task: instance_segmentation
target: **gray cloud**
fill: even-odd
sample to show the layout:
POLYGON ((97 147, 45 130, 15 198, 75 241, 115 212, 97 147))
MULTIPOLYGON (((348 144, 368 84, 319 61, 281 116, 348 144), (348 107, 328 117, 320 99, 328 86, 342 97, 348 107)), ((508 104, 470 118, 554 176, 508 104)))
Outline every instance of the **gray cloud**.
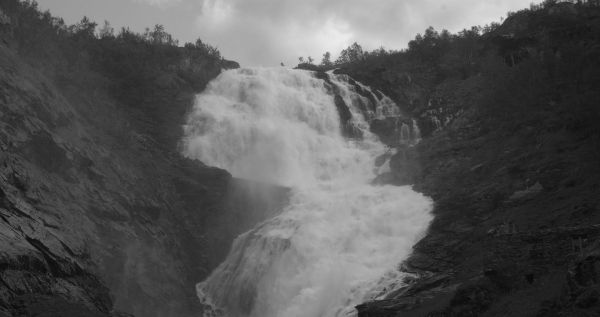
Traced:
POLYGON ((53 13, 64 17, 71 23, 78 21, 84 14, 98 21, 108 20, 116 27, 129 26, 138 31, 157 23, 164 24, 167 30, 183 42, 192 42, 199 37, 204 41, 218 47, 224 56, 237 61, 246 66, 256 65, 273 66, 283 62, 287 65, 295 65, 298 56, 311 56, 319 62, 324 51, 329 51, 335 56, 344 48, 355 41, 370 50, 382 45, 389 49, 398 49, 406 47, 408 41, 430 26, 455 32, 473 25, 480 25, 499 20, 508 11, 528 7, 531 0, 378 0, 128 0, 39 0, 41 8, 50 8, 53 13))
POLYGON ((177 4, 181 2, 181 0, 133 0, 134 2, 147 4, 161 8, 166 8, 173 5, 177 4))
POLYGON ((453 32, 463 28, 499 20, 508 11, 528 6, 530 0, 502 0, 498 1, 462 0, 435 1, 431 0, 408 1, 396 0, 303 0, 205 0, 195 22, 195 26, 203 39, 218 46, 226 56, 237 59, 244 65, 275 65, 282 61, 292 64, 297 62, 297 56, 311 56, 319 61, 324 51, 331 51, 334 55, 354 41, 358 42, 368 49, 374 49, 382 45, 387 48, 399 49, 405 47, 407 42, 430 25, 438 29, 446 28, 453 32))

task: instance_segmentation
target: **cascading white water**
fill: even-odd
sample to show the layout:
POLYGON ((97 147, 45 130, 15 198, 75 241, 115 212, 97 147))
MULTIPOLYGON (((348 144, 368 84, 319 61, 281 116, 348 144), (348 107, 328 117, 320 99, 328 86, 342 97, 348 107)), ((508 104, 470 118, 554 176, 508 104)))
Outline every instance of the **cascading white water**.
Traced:
POLYGON ((206 311, 205 316, 219 315, 237 317, 347 316, 353 313, 353 306, 372 296, 381 295, 385 286, 379 281, 387 274, 395 274, 397 266, 410 252, 411 247, 425 230, 430 220, 431 201, 407 186, 371 185, 377 172, 374 161, 387 150, 368 129, 367 121, 351 100, 358 97, 341 78, 331 78, 353 115, 352 124, 362 131, 362 140, 349 140, 342 137, 339 115, 334 104, 334 97, 326 87, 324 81, 316 78, 309 72, 284 69, 257 68, 225 71, 198 96, 185 128, 184 153, 188 156, 230 171, 234 176, 289 186, 292 192, 289 204, 282 213, 237 238, 227 259, 204 281, 197 285, 198 295, 203 303, 215 307, 206 311))

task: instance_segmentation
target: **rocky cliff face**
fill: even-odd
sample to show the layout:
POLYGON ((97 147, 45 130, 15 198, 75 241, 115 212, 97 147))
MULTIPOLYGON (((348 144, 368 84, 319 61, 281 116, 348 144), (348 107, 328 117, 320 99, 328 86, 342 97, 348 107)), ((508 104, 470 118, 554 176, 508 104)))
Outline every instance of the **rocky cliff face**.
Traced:
MULTIPOLYGON (((276 212, 285 199, 287 190, 232 178, 227 172, 180 157, 174 144, 182 132, 177 129, 195 94, 224 67, 236 65, 203 57, 175 58, 147 72, 138 72, 151 62, 126 66, 109 63, 134 56, 141 61, 163 57, 164 46, 136 47, 123 42, 86 41, 85 34, 62 35, 60 26, 45 29, 27 19, 46 21, 44 14, 15 16, 14 1, 6 1, 0 16, 0 308, 0 316, 120 316, 132 313, 141 316, 192 316, 200 311, 193 286, 224 258, 234 236, 276 212), (71 45, 66 50, 42 40, 54 36, 71 45)), ((435 222, 401 269, 411 273, 407 286, 390 294, 387 299, 358 306, 360 316, 594 316, 599 314, 598 227, 600 204, 600 140, 598 103, 599 33, 598 6, 561 4, 542 10, 518 13, 493 32, 442 52, 439 45, 419 47, 419 54, 392 55, 339 70, 388 94, 417 120, 425 138, 415 148, 398 143, 397 126, 413 122, 376 122, 370 127, 399 152, 391 160, 392 175, 381 182, 410 183, 436 200, 435 222)))
POLYGON ((452 50, 440 52, 440 60, 408 63, 410 52, 345 67, 340 70, 391 95, 420 121, 425 136, 420 144, 408 150, 408 159, 397 157, 402 164, 390 165, 398 173, 407 166, 418 173, 412 177, 416 188, 435 199, 435 218, 427 235, 414 248, 413 254, 400 268, 412 274, 406 281, 408 286, 390 294, 387 299, 358 305, 359 316, 596 316, 600 311, 599 283, 596 275, 598 228, 600 205, 600 142, 597 75, 600 65, 597 54, 592 57, 586 47, 598 47, 598 7, 560 4, 548 8, 518 12, 495 31, 478 39, 472 73, 449 76, 443 70, 452 56, 452 50))
POLYGON ((165 70, 152 87, 154 93, 144 106, 161 105, 144 111, 124 102, 115 91, 127 92, 125 85, 116 87, 110 77, 92 69, 93 61, 69 64, 60 53, 45 60, 38 56, 31 58, 21 51, 23 39, 15 37, 20 27, 7 11, 0 44, 0 281, 0 316, 116 316, 131 314, 138 316, 197 316, 200 310, 195 292, 195 284, 203 279, 226 255, 233 238, 259 221, 275 213, 286 197, 286 189, 251 183, 233 178, 226 172, 180 156, 172 142, 182 132, 176 123, 167 130, 153 131, 149 127, 165 127, 156 119, 165 118, 165 122, 183 122, 183 115, 193 101, 194 91, 220 72, 220 64, 208 61, 200 63, 192 73, 165 70), (170 137, 162 139, 155 136, 161 133, 170 137))

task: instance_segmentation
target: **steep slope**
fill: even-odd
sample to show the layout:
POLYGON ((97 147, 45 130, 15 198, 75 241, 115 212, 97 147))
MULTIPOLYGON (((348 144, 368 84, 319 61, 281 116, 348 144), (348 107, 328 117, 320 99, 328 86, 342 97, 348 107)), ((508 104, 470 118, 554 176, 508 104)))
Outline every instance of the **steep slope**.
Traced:
MULTIPOLYGON (((427 236, 416 245, 412 257, 402 265, 402 270, 416 274, 407 287, 381 301, 370 302, 358 307, 360 316, 595 316, 600 312, 598 257, 600 194, 600 132, 599 127, 600 77, 600 9, 595 2, 583 4, 553 3, 514 14, 499 27, 484 34, 464 32, 461 37, 447 38, 432 32, 419 42, 415 41, 407 52, 385 56, 342 67, 339 71, 380 89, 391 96, 418 119, 426 138, 416 147, 400 151, 392 168, 401 174, 399 167, 411 166, 418 173, 413 175, 416 189, 435 199, 435 219, 427 236)), ((390 130, 381 129, 377 132, 385 136, 390 130)))
POLYGON ((143 316, 191 316, 200 313, 194 288, 225 256, 234 237, 277 210, 287 190, 233 179, 227 172, 179 156, 175 145, 185 113, 192 103, 194 94, 223 68, 236 63, 200 56, 190 57, 188 49, 133 41, 122 41, 80 37, 79 33, 54 31, 48 17, 26 3, 2 1, 2 37, 0 43, 0 230, 0 316, 97 316, 118 315, 117 311, 143 316), (140 63, 132 69, 110 68, 108 63, 127 63, 133 60, 140 63), (165 65, 152 63, 162 54, 171 54, 165 65))

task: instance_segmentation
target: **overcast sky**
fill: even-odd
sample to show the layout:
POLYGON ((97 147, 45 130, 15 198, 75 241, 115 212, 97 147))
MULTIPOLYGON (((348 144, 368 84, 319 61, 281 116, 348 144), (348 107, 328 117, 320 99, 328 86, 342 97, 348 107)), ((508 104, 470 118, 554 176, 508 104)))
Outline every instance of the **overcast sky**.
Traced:
POLYGON ((37 0, 42 9, 49 9, 54 15, 62 17, 70 24, 77 22, 85 15, 100 24, 106 19, 117 29, 125 25, 136 31, 142 31, 144 27, 162 24, 180 43, 193 42, 198 38, 217 47, 226 58, 238 61, 243 66, 273 66, 283 62, 287 65, 296 65, 299 56, 311 56, 318 62, 325 51, 330 51, 334 57, 344 48, 355 41, 370 50, 383 46, 388 49, 400 49, 406 47, 409 40, 430 26, 440 30, 444 28, 454 32, 473 25, 483 25, 506 16, 506 12, 528 7, 531 0, 37 0))

